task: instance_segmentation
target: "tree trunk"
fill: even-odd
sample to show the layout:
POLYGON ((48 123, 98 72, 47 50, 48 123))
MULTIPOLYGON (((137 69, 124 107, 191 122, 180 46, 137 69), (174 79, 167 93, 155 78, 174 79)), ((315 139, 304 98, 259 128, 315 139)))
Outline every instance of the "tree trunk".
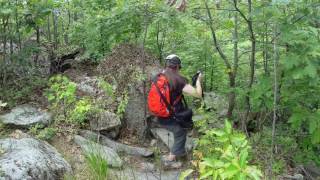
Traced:
POLYGON ((51 35, 50 21, 50 16, 48 16, 47 19, 47 37, 49 42, 51 43, 52 40, 51 35))
POLYGON ((250 66, 250 77, 248 87, 248 91, 245 99, 246 101, 246 117, 245 120, 247 121, 242 124, 242 128, 245 130, 246 128, 246 124, 244 123, 248 122, 249 119, 248 119, 250 111, 251 111, 250 96, 250 91, 252 87, 254 81, 255 69, 255 61, 256 61, 255 57, 256 45, 256 41, 255 36, 253 30, 253 25, 251 17, 252 7, 252 5, 251 0, 248 0, 249 19, 247 21, 248 29, 250 33, 251 47, 250 66))
POLYGON ((277 45, 277 39, 278 29, 277 25, 274 25, 274 39, 273 43, 274 55, 274 94, 273 109, 273 113, 272 132, 272 138, 270 154, 270 165, 269 172, 271 176, 270 177, 274 176, 273 175, 272 167, 273 165, 273 151, 275 139, 275 134, 276 128, 275 130, 277 118, 278 102, 278 91, 279 87, 278 82, 278 73, 279 55, 279 51, 277 45))
POLYGON ((229 94, 229 103, 227 115, 228 118, 231 119, 235 105, 236 94, 235 93, 236 84, 236 80, 238 65, 239 60, 238 51, 238 16, 236 12, 234 15, 234 25, 235 25, 233 33, 233 39, 234 45, 233 50, 234 54, 233 61, 233 68, 232 73, 229 74, 229 85, 231 90, 229 94))
POLYGON ((251 110, 250 97, 250 91, 252 87, 254 80, 255 68, 255 64, 256 58, 255 60, 256 42, 255 35, 253 29, 253 24, 251 16, 252 8, 252 4, 251 0, 248 0, 248 8, 249 18, 246 17, 243 13, 238 7, 237 4, 237 0, 233 0, 234 4, 234 8, 238 11, 241 17, 246 21, 248 30, 249 32, 251 44, 250 66, 250 73, 248 86, 247 93, 245 98, 245 102, 246 110, 245 117, 241 122, 241 126, 243 130, 247 133, 246 123, 248 122, 249 114, 251 110))
POLYGON ((264 43, 263 44, 263 57, 264 69, 265 75, 269 75, 268 60, 268 44, 267 46, 268 42, 268 26, 266 22, 265 25, 265 31, 263 39, 264 43))
POLYGON ((21 45, 22 46, 21 40, 20 29, 19 31, 20 27, 18 15, 18 0, 14 1, 17 3, 15 3, 16 7, 15 14, 16 28, 16 34, 18 38, 18 45, 20 51, 22 49, 21 45))
POLYGON ((54 40, 54 49, 57 50, 58 46, 58 31, 57 22, 57 18, 53 9, 52 16, 53 22, 53 26, 54 34, 53 32, 54 40))
POLYGON ((234 40, 234 61, 233 68, 231 65, 227 57, 222 51, 221 47, 219 46, 215 31, 213 27, 212 21, 213 21, 209 6, 208 5, 207 1, 206 0, 205 4, 207 12, 209 19, 209 25, 214 43, 216 49, 223 60, 226 67, 228 71, 229 81, 229 87, 231 90, 229 94, 229 98, 228 109, 227 117, 231 119, 232 117, 233 110, 235 106, 235 94, 234 90, 236 86, 236 73, 238 65, 238 48, 237 44, 238 32, 238 20, 236 16, 235 19, 235 27, 233 35, 234 40))

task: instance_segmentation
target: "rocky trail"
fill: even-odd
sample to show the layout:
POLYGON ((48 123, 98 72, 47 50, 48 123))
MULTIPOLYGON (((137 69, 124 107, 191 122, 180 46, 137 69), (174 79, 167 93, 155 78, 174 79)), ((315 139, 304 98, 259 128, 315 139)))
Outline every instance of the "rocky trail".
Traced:
MULTIPOLYGON (((98 115, 87 120, 81 128, 58 121, 55 112, 51 112, 47 101, 43 101, 45 93, 39 93, 39 101, 25 103, 0 113, 0 123, 1 127, 0 138, 0 180, 14 179, 77 179, 82 180, 93 179, 87 158, 88 154, 104 159, 107 163, 108 169, 108 179, 131 180, 178 180, 182 172, 191 166, 192 149, 196 146, 196 132, 188 133, 186 147, 188 154, 187 158, 182 161, 182 167, 175 169, 166 169, 160 159, 161 155, 167 154, 173 143, 173 134, 157 125, 145 109, 144 94, 149 90, 144 88, 143 80, 148 81, 150 77, 159 72, 161 68, 156 59, 142 49, 129 44, 125 44, 115 48, 109 56, 97 66, 90 66, 75 64, 62 73, 77 85, 76 98, 89 97, 96 103, 100 103, 103 108, 98 115), (49 140, 42 140, 31 131, 35 127, 41 129, 54 125, 57 130, 55 136, 49 140), (117 115, 117 108, 123 99, 124 94, 128 99, 123 116, 117 115), (112 85, 113 95, 105 93, 104 89, 99 84, 102 79, 112 85), (142 68, 142 60, 146 60, 145 69, 142 68), (144 130, 150 128, 149 133, 144 130), (150 124, 146 123, 147 119, 150 124)), ((224 118, 227 112, 227 104, 225 99, 213 92, 205 93, 204 102, 207 108, 215 112, 218 118, 224 118)), ((218 128, 222 127, 223 121, 207 125, 218 128)), ((195 114, 192 120, 197 121, 207 117, 195 114)), ((299 169, 303 175, 309 172, 306 166, 299 169)), ((282 179, 301 179, 301 177, 285 176, 282 179)))
MULTIPOLYGON (((100 112, 99 117, 90 119, 87 126, 82 129, 78 129, 55 121, 55 113, 48 110, 47 103, 29 102, 9 109, 0 115, 1 124, 7 130, 0 133, 0 179, 62 179, 70 177, 77 179, 91 179, 85 155, 89 153, 99 155, 108 162, 110 179, 164 179, 173 180, 178 179, 180 174, 189 162, 184 163, 183 168, 164 171, 159 156, 167 153, 173 142, 173 135, 162 128, 153 128, 151 137, 141 140, 146 126, 144 120, 143 81, 141 63, 142 57, 147 60, 145 72, 150 77, 159 71, 160 67, 152 56, 131 45, 118 46, 93 72, 89 67, 85 73, 83 68, 72 68, 65 71, 65 75, 77 84, 77 97, 87 96, 97 99, 102 99, 104 103, 104 111, 100 112), (122 119, 115 114, 119 99, 114 99, 104 93, 98 84, 101 77, 113 85, 116 96, 121 96, 127 88, 128 103, 122 119), (32 127, 37 126, 41 129, 53 124, 57 124, 58 131, 54 137, 47 141, 41 140, 29 131, 32 127)), ((194 146, 191 138, 186 145, 189 151, 194 146)))

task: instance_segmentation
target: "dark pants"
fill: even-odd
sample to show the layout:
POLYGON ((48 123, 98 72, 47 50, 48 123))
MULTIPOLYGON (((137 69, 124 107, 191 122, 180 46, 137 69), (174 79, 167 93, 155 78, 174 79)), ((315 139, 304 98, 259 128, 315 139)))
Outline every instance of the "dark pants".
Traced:
POLYGON ((185 145, 186 141, 187 131, 186 129, 181 128, 181 126, 175 123, 176 124, 168 125, 163 125, 163 127, 172 132, 174 136, 174 143, 171 149, 170 150, 172 154, 177 156, 181 156, 186 154, 185 145))

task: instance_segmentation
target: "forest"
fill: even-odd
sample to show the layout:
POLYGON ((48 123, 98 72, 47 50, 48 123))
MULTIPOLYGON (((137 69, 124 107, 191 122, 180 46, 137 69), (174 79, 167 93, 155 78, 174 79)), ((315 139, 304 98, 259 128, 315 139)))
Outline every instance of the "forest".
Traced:
POLYGON ((169 179, 212 179, 216 180, 275 179, 315 180, 320 179, 320 2, 316 0, 0 0, 0 179, 169 179), (182 160, 182 167, 166 170, 160 157, 168 152, 173 140, 172 134, 157 125, 156 118, 148 112, 147 99, 152 76, 161 71, 169 54, 177 54, 182 60, 181 74, 191 83, 193 75, 201 70, 203 97, 199 98, 185 97, 193 112, 194 128, 187 133, 187 158, 182 160))

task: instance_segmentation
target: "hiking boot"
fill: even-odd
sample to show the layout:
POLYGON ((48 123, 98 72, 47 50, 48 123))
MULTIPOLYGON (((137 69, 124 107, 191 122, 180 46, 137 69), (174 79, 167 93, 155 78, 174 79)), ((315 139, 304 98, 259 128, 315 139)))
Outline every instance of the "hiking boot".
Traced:
POLYGON ((162 156, 161 159, 162 164, 164 169, 178 169, 182 167, 182 163, 178 161, 174 160, 171 160, 167 157, 169 156, 162 156))

